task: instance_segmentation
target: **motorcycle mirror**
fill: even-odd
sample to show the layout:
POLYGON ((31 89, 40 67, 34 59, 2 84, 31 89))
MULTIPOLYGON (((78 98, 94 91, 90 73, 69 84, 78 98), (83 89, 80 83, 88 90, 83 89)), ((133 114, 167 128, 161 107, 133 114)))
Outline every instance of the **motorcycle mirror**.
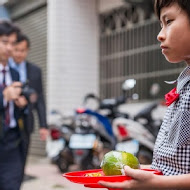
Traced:
POLYGON ((138 100, 139 98, 139 94, 135 93, 132 95, 132 99, 134 100, 138 100))
POLYGON ((134 79, 128 79, 122 84, 122 88, 124 91, 129 90, 133 88, 134 88, 134 87, 136 84, 136 80, 134 79))
POLYGON ((91 94, 87 94, 84 99, 83 104, 86 109, 97 110, 99 107, 100 101, 99 97, 98 97, 92 93, 91 94))
POLYGON ((152 96, 156 96, 160 91, 160 85, 157 83, 153 83, 151 87, 150 88, 150 93, 152 96))

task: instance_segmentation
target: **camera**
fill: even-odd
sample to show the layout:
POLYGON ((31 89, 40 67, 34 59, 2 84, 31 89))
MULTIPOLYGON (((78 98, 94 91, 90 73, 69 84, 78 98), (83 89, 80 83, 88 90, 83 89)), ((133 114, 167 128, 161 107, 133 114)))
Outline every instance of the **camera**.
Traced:
POLYGON ((37 94, 35 90, 29 86, 28 82, 27 82, 23 84, 22 87, 21 95, 25 97, 27 100, 27 101, 31 103, 35 103, 37 100, 37 94))

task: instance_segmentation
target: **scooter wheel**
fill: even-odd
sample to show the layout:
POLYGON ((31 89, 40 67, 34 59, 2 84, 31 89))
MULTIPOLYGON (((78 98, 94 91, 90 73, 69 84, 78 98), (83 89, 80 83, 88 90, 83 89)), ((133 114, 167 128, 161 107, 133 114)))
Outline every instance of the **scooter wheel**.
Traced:
POLYGON ((68 170, 70 163, 68 163, 68 162, 64 157, 60 156, 57 161, 57 165, 61 173, 69 172, 68 171, 68 170))
POLYGON ((153 155, 152 152, 151 152, 148 150, 144 149, 140 149, 140 150, 137 155, 138 161, 139 159, 140 164, 151 164, 152 163, 152 159, 153 155))

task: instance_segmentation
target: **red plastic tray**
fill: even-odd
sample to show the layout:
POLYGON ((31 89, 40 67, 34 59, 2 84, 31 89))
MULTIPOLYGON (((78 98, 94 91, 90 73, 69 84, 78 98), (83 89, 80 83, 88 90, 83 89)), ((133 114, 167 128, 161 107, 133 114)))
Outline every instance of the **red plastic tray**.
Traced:
MULTIPOLYGON (((82 184, 86 187, 97 188, 106 188, 98 184, 98 181, 102 181, 113 182, 121 182, 125 180, 130 180, 131 178, 131 177, 123 175, 107 176, 106 177, 101 169, 94 169, 92 170, 86 170, 82 171, 70 172, 63 174, 63 177, 67 178, 70 181, 76 183, 82 184), (90 177, 92 176, 85 176, 86 174, 91 173, 96 173, 98 172, 102 174, 102 176, 90 177)), ((150 172, 152 172, 157 175, 163 175, 161 171, 150 169, 141 169, 150 172)))

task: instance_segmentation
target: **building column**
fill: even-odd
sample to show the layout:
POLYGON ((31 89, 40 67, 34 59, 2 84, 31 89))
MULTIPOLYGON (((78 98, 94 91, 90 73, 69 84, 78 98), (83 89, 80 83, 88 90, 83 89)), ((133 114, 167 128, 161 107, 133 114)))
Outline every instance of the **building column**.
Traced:
POLYGON ((88 93, 91 92, 98 94, 99 90, 99 73, 98 69, 99 55, 99 32, 98 23, 97 4, 96 0, 53 0, 48 0, 48 45, 47 82, 47 104, 48 110, 57 109, 63 112, 71 111, 81 105, 83 97, 88 93))

